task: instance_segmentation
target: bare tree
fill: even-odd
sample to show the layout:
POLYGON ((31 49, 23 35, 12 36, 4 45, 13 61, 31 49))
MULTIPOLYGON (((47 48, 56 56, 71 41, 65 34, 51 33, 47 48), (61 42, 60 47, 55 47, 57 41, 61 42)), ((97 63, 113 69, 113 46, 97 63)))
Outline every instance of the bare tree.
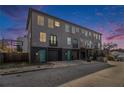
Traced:
POLYGON ((106 55, 109 55, 111 50, 115 49, 115 47, 116 49, 118 45, 115 43, 111 43, 113 42, 109 43, 104 43, 103 48, 104 51, 106 55))

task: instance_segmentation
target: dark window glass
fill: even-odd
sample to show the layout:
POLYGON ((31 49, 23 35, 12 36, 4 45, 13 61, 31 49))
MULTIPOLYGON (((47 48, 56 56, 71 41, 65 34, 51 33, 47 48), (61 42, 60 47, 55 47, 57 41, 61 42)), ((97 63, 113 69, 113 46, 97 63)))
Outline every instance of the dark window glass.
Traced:
POLYGON ((78 48, 78 40, 77 39, 73 39, 73 48, 78 48))

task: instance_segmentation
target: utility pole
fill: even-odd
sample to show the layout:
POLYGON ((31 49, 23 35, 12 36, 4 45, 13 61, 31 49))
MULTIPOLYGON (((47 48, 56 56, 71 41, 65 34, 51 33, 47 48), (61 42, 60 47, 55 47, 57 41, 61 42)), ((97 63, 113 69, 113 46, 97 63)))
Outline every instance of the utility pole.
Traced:
POLYGON ((2 50, 4 50, 4 36, 1 30, 2 43, 2 50))

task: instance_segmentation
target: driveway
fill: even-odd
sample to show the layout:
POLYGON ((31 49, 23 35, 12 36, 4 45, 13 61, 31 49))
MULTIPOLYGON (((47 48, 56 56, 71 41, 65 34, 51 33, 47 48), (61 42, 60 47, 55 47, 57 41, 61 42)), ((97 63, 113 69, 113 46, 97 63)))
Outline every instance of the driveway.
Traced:
POLYGON ((124 62, 111 62, 109 63, 116 66, 106 69, 102 70, 92 74, 86 75, 88 76, 82 77, 80 78, 69 82, 62 85, 60 86, 71 87, 75 87, 73 86, 80 87, 124 87, 124 62))
POLYGON ((102 63, 98 62, 100 63, 88 64, 82 64, 74 66, 68 67, 58 68, 42 70, 29 72, 23 73, 14 74, 10 75, 4 75, 0 76, 0 86, 6 86, 15 87, 13 86, 17 87, 19 86, 22 87, 39 87, 43 86, 45 87, 54 86, 58 86, 65 83, 70 81, 81 77, 97 71, 104 69, 108 67, 109 67, 111 66, 105 63, 102 63))

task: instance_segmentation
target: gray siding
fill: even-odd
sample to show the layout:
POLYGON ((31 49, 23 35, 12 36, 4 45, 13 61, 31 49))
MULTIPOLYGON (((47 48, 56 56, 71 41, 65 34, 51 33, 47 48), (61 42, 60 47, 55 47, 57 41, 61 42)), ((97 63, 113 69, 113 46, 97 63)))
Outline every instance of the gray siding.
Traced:
MULTIPOLYGON (((80 30, 79 30, 80 32, 73 34, 71 31, 72 30, 71 27, 73 26, 77 27, 76 26, 68 23, 70 26, 70 32, 65 32, 65 23, 67 23, 58 19, 53 18, 49 16, 43 15, 45 18, 45 22, 44 26, 38 26, 37 23, 37 17, 38 15, 42 15, 42 12, 41 14, 36 12, 32 12, 32 39, 31 43, 32 45, 30 46, 35 47, 50 47, 49 44, 49 38, 51 34, 53 34, 57 35, 58 46, 56 47, 61 48, 72 48, 72 45, 68 46, 70 45, 67 45, 67 37, 71 37, 73 39, 71 40, 76 39, 78 40, 78 45, 79 49, 81 47, 85 47, 83 46, 86 40, 91 40, 93 44, 97 43, 96 44, 100 43, 101 45, 101 40, 95 39, 93 35, 92 34, 94 33, 99 34, 96 32, 89 31, 91 32, 91 36, 89 37, 88 35, 87 37, 83 34, 81 33, 81 28, 79 28, 80 30), (60 27, 56 28, 57 27, 52 28, 54 29, 48 28, 48 18, 52 18, 54 20, 58 20, 60 23, 60 27), (48 42, 44 43, 40 42, 40 32, 44 32, 46 33, 47 41, 48 42), (82 42, 80 40, 80 38, 82 38, 84 42, 83 41, 83 45, 82 42)), ((88 29, 87 31, 89 32, 88 29)))

